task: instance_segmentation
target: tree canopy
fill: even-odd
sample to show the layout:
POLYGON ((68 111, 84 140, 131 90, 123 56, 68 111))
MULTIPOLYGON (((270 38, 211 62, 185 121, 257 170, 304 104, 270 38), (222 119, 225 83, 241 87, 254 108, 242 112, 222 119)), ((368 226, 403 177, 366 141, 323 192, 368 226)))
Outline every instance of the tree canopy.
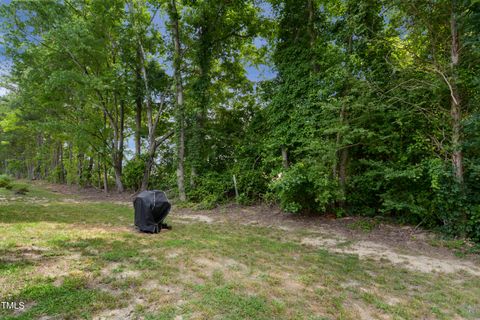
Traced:
POLYGON ((87 0, 16 1, 0 6, 2 44, 12 67, 1 81, 10 91, 0 99, 0 170, 19 178, 40 179, 107 190, 165 189, 183 201, 188 200, 209 207, 225 201, 278 203, 287 212, 333 213, 338 216, 351 215, 386 216, 480 240, 480 108, 480 1, 454 0, 302 0, 87 0), (267 68, 273 76, 268 80, 252 79, 248 72, 254 68, 267 68))

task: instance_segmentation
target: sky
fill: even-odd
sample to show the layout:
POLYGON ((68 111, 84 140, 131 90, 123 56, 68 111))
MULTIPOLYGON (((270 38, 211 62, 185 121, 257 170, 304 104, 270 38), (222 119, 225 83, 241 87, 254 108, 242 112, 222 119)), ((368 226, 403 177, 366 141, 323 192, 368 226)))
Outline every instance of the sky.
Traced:
MULTIPOLYGON (((268 80, 274 78, 276 74, 270 66, 266 65, 260 65, 254 66, 248 65, 244 68, 246 69, 247 77, 250 81, 258 82, 259 81, 268 80)), ((0 97, 8 93, 8 90, 4 87, 2 87, 2 77, 8 74, 11 64, 5 55, 5 51, 2 42, 2 32, 0 29, 0 97)), ((272 9, 264 4, 262 6, 263 11, 263 15, 270 17, 272 16, 272 9)), ((163 31, 165 24, 161 17, 156 17, 154 23, 163 31)), ((255 39, 255 44, 259 47, 263 45, 265 41, 259 38, 255 39)), ((11 2, 11 0, 0 0, 0 4, 7 4, 11 2)))

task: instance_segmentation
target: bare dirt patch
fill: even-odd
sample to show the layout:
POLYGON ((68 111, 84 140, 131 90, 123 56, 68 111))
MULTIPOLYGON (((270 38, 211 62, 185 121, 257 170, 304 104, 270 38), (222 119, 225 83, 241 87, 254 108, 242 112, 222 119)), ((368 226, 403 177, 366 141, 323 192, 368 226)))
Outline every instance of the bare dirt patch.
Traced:
POLYGON ((300 293, 301 292, 306 288, 305 285, 298 281, 294 275, 290 273, 286 272, 279 272, 272 275, 277 279, 282 282, 282 287, 288 291, 289 292, 296 292, 300 293))
POLYGON ((189 215, 183 215, 179 216, 180 219, 185 220, 190 220, 194 221, 207 223, 209 224, 214 222, 215 221, 214 218, 210 217, 206 215, 198 214, 191 214, 189 215))
POLYGON ((101 274, 105 277, 113 277, 117 279, 139 278, 142 274, 143 273, 137 270, 130 270, 125 267, 122 263, 114 262, 115 263, 111 263, 106 266, 101 270, 101 274))
POLYGON ((182 255, 183 253, 183 251, 181 250, 173 250, 171 251, 167 253, 166 253, 165 257, 169 259, 174 259, 182 255))
POLYGON ((198 258, 194 260, 196 263, 209 267, 218 267, 218 266, 222 268, 226 267, 229 268, 246 268, 244 265, 230 258, 211 258, 201 257, 203 258, 198 258))
POLYGON ((382 244, 375 243, 370 241, 359 241, 346 246, 338 247, 342 240, 319 238, 307 238, 302 239, 301 243, 312 246, 323 248, 334 252, 351 254, 355 254, 362 258, 370 258, 376 260, 380 260, 385 259, 394 264, 401 265, 408 269, 416 271, 427 272, 455 273, 461 271, 466 271, 476 275, 480 276, 480 268, 470 261, 463 261, 459 259, 437 258, 424 255, 414 255, 396 252, 395 248, 382 244))
MULTIPOLYGON (((351 302, 347 304, 348 307, 351 311, 357 318, 357 319, 364 320, 379 319, 379 317, 376 313, 371 307, 367 307, 366 305, 359 302, 351 302)), ((380 319, 390 319, 388 318, 383 318, 385 317, 381 318, 380 319)))
POLYGON ((62 277, 68 275, 70 271, 71 265, 70 261, 66 259, 50 259, 52 260, 47 260, 40 264, 35 268, 35 273, 40 274, 47 277, 62 277))
POLYGON ((107 310, 102 312, 96 316, 93 317, 94 320, 99 320, 122 319, 127 320, 134 319, 138 318, 135 315, 134 311, 135 309, 135 305, 129 305, 128 307, 112 310, 107 310))
POLYGON ((0 258, 0 261, 9 262, 18 262, 22 261, 33 262, 43 259, 44 255, 49 249, 44 247, 40 247, 35 245, 30 245, 26 246, 16 246, 13 250, 9 250, 4 253, 3 257, 0 258))
POLYGON ((436 237, 433 233, 408 226, 393 225, 386 223, 379 223, 367 232, 353 228, 357 223, 365 221, 361 218, 350 217, 339 219, 327 216, 299 215, 285 214, 278 209, 266 206, 258 206, 246 207, 235 205, 231 205, 211 210, 173 209, 172 217, 197 221, 198 217, 210 221, 207 223, 219 223, 228 222, 238 224, 274 228, 283 232, 282 238, 297 241, 305 245, 317 247, 340 253, 356 254, 362 259, 387 260, 394 264, 404 265, 407 269, 424 272, 433 272, 452 273, 462 271, 466 271, 476 275, 480 275, 480 256, 472 255, 462 258, 455 256, 454 251, 444 247, 435 247, 429 244, 429 240, 436 237), (312 236, 297 238, 294 234, 299 232, 312 234, 312 236))
POLYGON ((195 267, 199 268, 205 275, 211 276, 216 270, 220 270, 226 273, 230 272, 243 271, 247 269, 245 265, 234 260, 234 259, 222 257, 199 257, 193 259, 193 263, 195 267))

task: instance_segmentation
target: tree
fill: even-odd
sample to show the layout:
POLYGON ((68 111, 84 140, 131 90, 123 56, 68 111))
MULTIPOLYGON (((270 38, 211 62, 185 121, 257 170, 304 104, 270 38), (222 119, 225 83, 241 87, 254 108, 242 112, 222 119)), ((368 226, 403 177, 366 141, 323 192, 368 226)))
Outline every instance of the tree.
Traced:
POLYGON ((171 0, 169 4, 169 13, 171 24, 172 36, 174 44, 174 73, 176 92, 176 105, 177 139, 177 182, 180 201, 186 201, 185 184, 185 172, 184 168, 185 154, 185 137, 184 124, 185 120, 184 109, 184 95, 182 75, 181 73, 183 56, 180 39, 180 31, 179 16, 176 5, 176 0, 171 0))

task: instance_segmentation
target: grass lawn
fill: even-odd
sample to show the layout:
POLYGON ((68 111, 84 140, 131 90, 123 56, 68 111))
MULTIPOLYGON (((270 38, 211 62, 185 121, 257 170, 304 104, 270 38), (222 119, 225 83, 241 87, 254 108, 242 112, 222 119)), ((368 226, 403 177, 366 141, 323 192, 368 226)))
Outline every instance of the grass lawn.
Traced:
POLYGON ((302 232, 233 223, 208 223, 195 220, 185 221, 175 216, 175 208, 169 218, 174 230, 154 235, 136 233, 132 227, 133 211, 130 205, 100 201, 84 201, 79 198, 52 193, 37 186, 27 196, 17 196, 9 191, 0 188, 0 301, 25 302, 24 310, 0 309, 0 319, 138 319, 395 319, 480 319, 480 277, 464 272, 444 274, 416 272, 383 260, 359 259, 357 255, 337 253, 320 248, 300 244, 293 235, 286 237, 285 233, 302 232))

